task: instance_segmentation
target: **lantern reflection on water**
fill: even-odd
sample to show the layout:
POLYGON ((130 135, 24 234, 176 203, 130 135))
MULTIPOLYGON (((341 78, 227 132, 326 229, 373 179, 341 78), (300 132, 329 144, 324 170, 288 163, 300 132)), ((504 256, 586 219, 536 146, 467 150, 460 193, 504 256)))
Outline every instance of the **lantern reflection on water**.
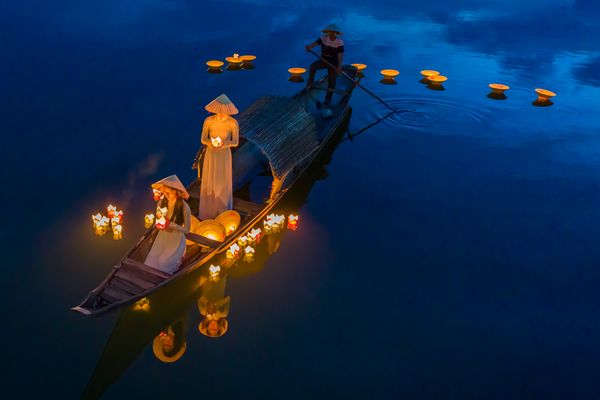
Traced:
POLYGON ((260 239, 261 235, 262 232, 260 228, 254 228, 256 229, 252 229, 247 235, 249 242, 253 243, 257 243, 260 239))
POLYGON ((155 218, 154 214, 146 214, 145 217, 145 228, 149 228, 154 224, 154 220, 155 218))
POLYGON ((145 297, 136 302, 132 307, 133 312, 134 311, 143 311, 147 312, 150 311, 150 304, 149 300, 145 297))
POLYGON ((102 236, 105 235, 109 228, 109 224, 110 220, 105 216, 103 216, 99 213, 95 214, 97 215, 92 215, 93 225, 94 229, 94 233, 98 236, 102 236))
POLYGON ((241 247, 243 247, 247 245, 248 241, 248 238, 245 234, 244 236, 240 236, 237 241, 237 244, 241 247))
POLYGON ((210 265, 209 269, 210 277, 212 281, 217 281, 219 278, 219 274, 221 269, 220 266, 210 265))
POLYGON ((247 246, 244 250, 244 261, 248 262, 252 262, 254 258, 255 249, 253 247, 249 246, 247 246))

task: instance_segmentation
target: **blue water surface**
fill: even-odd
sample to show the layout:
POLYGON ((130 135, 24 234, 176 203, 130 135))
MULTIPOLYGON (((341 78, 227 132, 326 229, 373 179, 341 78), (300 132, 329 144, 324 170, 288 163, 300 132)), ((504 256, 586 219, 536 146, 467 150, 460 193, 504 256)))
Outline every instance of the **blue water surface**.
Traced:
MULTIPOLYGON (((148 184, 176 172, 185 182, 195 178, 190 166, 198 147, 205 103, 226 92, 242 111, 263 94, 292 95, 303 86, 288 82, 288 67, 308 65, 314 59, 302 49, 319 35, 319 29, 334 20, 344 29, 345 61, 368 64, 362 83, 400 111, 339 145, 300 209, 300 230, 285 235, 278 250, 257 273, 227 281, 227 294, 232 297, 228 334, 212 340, 197 332, 198 309, 190 307, 186 354, 175 364, 160 363, 148 345, 105 392, 105 398, 256 398, 595 399, 600 397, 600 91, 600 5, 592 0, 325 1, 229 1, 157 0, 53 1, 28 0, 3 4, 0 14, 0 126, 2 133, 0 181, 5 202, 0 231, 3 260, 0 298, 4 307, 2 392, 16 398, 78 398, 84 390, 119 314, 91 320, 70 311, 106 274, 143 232, 142 216, 153 207, 148 184), (119 242, 93 236, 89 215, 101 210, 111 201, 126 210, 124 239, 119 242), (256 54, 255 69, 207 75, 204 62, 234 54, 256 54), (437 69, 449 78, 442 92, 419 83, 421 69, 437 69), (551 107, 532 106, 539 87, 557 92, 551 107), (506 101, 489 99, 488 83, 509 84, 506 101), (397 85, 380 85, 379 69, 398 68, 397 85)), ((350 130, 354 133, 387 115, 388 108, 356 88, 350 130)))

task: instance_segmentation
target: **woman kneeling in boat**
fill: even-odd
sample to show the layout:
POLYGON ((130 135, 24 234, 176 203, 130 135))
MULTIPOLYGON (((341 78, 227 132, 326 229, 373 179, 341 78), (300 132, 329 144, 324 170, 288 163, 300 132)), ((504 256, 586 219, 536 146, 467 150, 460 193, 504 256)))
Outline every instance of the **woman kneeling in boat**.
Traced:
POLYGON ((238 110, 226 95, 222 94, 204 108, 214 114, 206 118, 204 122, 201 137, 201 143, 206 146, 202 170, 199 207, 199 216, 201 220, 214 218, 223 211, 232 209, 233 205, 232 184, 232 165, 231 148, 237 146, 239 142, 239 129, 237 121, 231 115, 237 114, 238 110))
POLYGON ((158 209, 168 208, 165 216, 165 224, 156 224, 159 231, 150 251, 147 256, 144 263, 149 266, 167 273, 172 274, 180 267, 186 248, 186 241, 185 234, 190 232, 191 213, 190 208, 184 199, 189 198, 189 195, 181 182, 176 175, 172 175, 153 184, 152 188, 158 190, 164 194, 164 198, 158 202, 158 209))

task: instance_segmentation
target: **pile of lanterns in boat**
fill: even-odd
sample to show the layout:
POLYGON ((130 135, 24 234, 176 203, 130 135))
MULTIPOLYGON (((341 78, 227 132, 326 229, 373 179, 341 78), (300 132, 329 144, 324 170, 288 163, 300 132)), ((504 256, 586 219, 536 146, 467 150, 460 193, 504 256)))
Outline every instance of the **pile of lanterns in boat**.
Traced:
POLYGON ((106 216, 99 213, 92 215, 94 233, 98 236, 103 236, 110 230, 112 231, 114 240, 118 240, 122 239, 123 225, 123 216, 124 214, 122 210, 117 210, 116 206, 111 204, 107 206, 107 214, 106 216))
MULTIPOLYGON (((251 55, 241 55, 234 53, 233 55, 225 58, 228 64, 227 70, 254 69, 253 63, 257 56, 251 55)), ((223 72, 224 61, 219 60, 210 60, 205 63, 208 67, 207 72, 212 73, 219 73, 223 72)))

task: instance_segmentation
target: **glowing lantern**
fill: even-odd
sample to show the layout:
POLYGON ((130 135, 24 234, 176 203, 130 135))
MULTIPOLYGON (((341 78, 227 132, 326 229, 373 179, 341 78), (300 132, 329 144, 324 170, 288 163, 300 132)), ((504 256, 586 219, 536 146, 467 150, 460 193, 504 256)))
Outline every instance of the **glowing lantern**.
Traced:
POLYGON ((153 192, 153 197, 154 201, 158 201, 163 198, 163 194, 159 190, 153 189, 152 188, 153 192))
POLYGON ((166 217, 168 213, 168 207, 157 207, 156 214, 157 218, 164 217, 166 217))
POLYGON ((111 204, 107 206, 107 213, 109 218, 113 218, 115 212, 117 208, 113 205, 111 204))
POLYGON ((239 56, 238 54, 235 54, 231 57, 226 57, 226 61, 228 62, 230 67, 234 67, 236 68, 240 66, 243 61, 239 56))
POLYGON ((282 215, 272 214, 270 214, 263 223, 264 225, 265 233, 269 234, 270 233, 276 233, 280 231, 283 227, 283 224, 286 218, 282 215))
POLYGON ((207 72, 212 73, 221 73, 222 71, 221 67, 225 64, 221 61, 217 60, 211 60, 206 62, 206 64, 208 68, 207 72))
POLYGON ((440 73, 439 71, 431 70, 422 70, 420 72, 423 77, 423 78, 427 79, 431 76, 435 76, 440 75, 440 73))
POLYGON ((289 68, 288 71, 291 75, 293 77, 297 78, 301 78, 302 76, 306 71, 306 69, 304 68, 300 68, 294 67, 296 68, 289 68))
POLYGON ((226 255, 227 259, 231 259, 230 260, 238 256, 240 250, 240 246, 237 244, 235 243, 230 246, 231 247, 227 250, 226 255))
POLYGON ((299 217, 298 215, 290 214, 288 217, 288 229, 295 231, 298 227, 298 223, 299 217))
POLYGON ((357 69, 358 72, 362 72, 368 66, 365 64, 356 63, 354 64, 350 64, 353 66, 357 69))
POLYGON ((222 143, 223 143, 220 137, 211 137, 211 142, 214 148, 215 147, 221 147, 222 143))
POLYGON ((120 221, 118 222, 122 222, 123 218, 123 214, 124 214, 122 210, 117 211, 116 209, 113 214, 113 219, 117 218, 120 221))
POLYGON ((217 281, 219 278, 219 274, 221 269, 220 266, 210 265, 209 270, 210 277, 212 281, 217 281))
POLYGON ((384 69, 379 72, 384 76, 384 79, 390 80, 394 80, 394 79, 398 74, 399 76, 399 71, 392 69, 384 69))
POLYGON ((247 245, 248 244, 248 240, 247 236, 243 235, 245 236, 240 236, 237 241, 238 245, 241 247, 243 247, 247 245))
POLYGON ((99 213, 95 215, 92 215, 93 222, 94 232, 97 236, 103 236, 108 231, 109 225, 109 220, 107 217, 103 216, 99 213))
POLYGON ((247 246, 244 250, 244 261, 249 262, 253 261, 255 250, 253 247, 249 246, 247 246))
POLYGON ((154 220, 155 218, 154 214, 146 214, 145 217, 145 228, 149 228, 154 224, 154 220))
POLYGON ((256 56, 252 55, 242 55, 240 58, 244 64, 251 64, 256 58, 256 56))
POLYGON ((551 98, 556 96, 556 93, 553 92, 545 89, 537 88, 536 87, 535 91, 538 95, 536 102, 543 103, 551 102, 550 101, 551 98))
POLYGON ((219 214, 214 220, 218 222, 225 228, 227 236, 236 231, 241 221, 240 215, 237 211, 233 210, 227 210, 219 214))
POLYGON ((220 223, 216 221, 211 219, 207 219, 202 221, 196 225, 194 233, 216 241, 222 242, 226 236, 226 232, 224 227, 220 223))
POLYGON ((427 78, 431 85, 434 86, 441 86, 443 82, 447 81, 448 78, 446 76, 440 75, 432 75, 434 76, 430 76, 427 78))
POLYGON ((260 240, 262 232, 263 231, 259 228, 254 228, 256 229, 253 229, 247 234, 248 240, 251 243, 256 243, 260 240))
POLYGON ((113 229, 113 238, 114 240, 118 240, 122 239, 122 229, 123 229, 122 225, 118 224, 118 225, 113 226, 112 231, 113 229))
POLYGON ((492 91, 493 93, 498 94, 504 94, 504 92, 510 88, 509 86, 502 84, 493 83, 488 85, 488 86, 492 91))

